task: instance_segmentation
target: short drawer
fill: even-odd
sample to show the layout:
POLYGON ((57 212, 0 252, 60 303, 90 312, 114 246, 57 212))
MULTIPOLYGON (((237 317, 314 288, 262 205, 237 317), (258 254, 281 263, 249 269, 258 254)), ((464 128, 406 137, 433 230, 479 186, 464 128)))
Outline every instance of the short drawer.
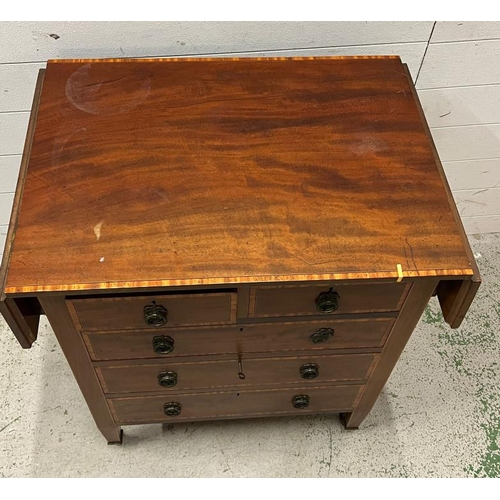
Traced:
POLYGON ((409 289, 410 283, 391 283, 365 284, 346 284, 326 286, 265 286, 253 288, 250 292, 250 308, 249 313, 251 317, 267 317, 321 315, 399 311, 409 289))
POLYGON ((192 325, 229 324, 236 322, 236 292, 222 292, 220 293, 204 293, 164 295, 93 298, 67 299, 67 305, 78 328, 83 331, 156 329, 192 325))
POLYGON ((288 389, 280 389, 252 391, 238 391, 214 392, 157 396, 119 398, 107 399, 117 424, 126 424, 185 421, 195 419, 208 419, 254 417, 272 415, 299 415, 322 412, 347 412, 352 410, 358 395, 362 389, 362 385, 348 385, 344 386, 311 386, 288 389))
POLYGON ((378 348, 382 347, 395 319, 391 318, 344 319, 331 319, 323 321, 268 323, 234 326, 227 326, 173 329, 160 332, 140 331, 104 333, 84 333, 84 339, 93 361, 110 360, 156 358, 219 354, 323 350, 353 348, 378 348))
POLYGON ((237 356, 230 360, 183 362, 179 363, 156 361, 146 364, 99 366, 95 368, 106 393, 165 392, 218 388, 275 385, 333 383, 349 381, 364 381, 369 375, 378 355, 369 353, 365 354, 287 357, 257 358, 240 357, 241 366, 237 356), (245 378, 240 378, 239 374, 240 366, 245 378))

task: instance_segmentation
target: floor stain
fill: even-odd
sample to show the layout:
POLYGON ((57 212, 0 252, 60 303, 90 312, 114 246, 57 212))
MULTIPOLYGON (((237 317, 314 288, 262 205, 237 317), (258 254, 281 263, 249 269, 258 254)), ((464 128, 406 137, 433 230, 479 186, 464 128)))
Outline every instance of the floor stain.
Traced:
POLYGON ((500 477, 500 401, 498 389, 500 385, 498 371, 500 356, 500 307, 498 303, 498 282, 500 278, 499 266, 491 263, 487 252, 481 252, 482 257, 480 263, 483 282, 475 299, 476 304, 480 305, 481 311, 473 307, 460 329, 449 330, 438 310, 434 309, 436 304, 427 306, 423 321, 437 329, 437 352, 445 365, 445 370, 452 369, 459 376, 456 382, 461 382, 465 390, 471 393, 475 402, 471 417, 474 426, 482 430, 484 438, 478 453, 478 458, 464 468, 466 476, 496 478, 500 477))

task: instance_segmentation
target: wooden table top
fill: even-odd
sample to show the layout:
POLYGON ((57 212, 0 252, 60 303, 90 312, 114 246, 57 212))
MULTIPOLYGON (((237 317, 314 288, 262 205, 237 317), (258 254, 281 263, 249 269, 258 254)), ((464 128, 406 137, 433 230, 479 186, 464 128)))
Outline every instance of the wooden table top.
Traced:
POLYGON ((328 58, 108 60, 49 61, 46 73, 5 289, 6 293, 154 286, 396 277, 399 263, 405 276, 472 275, 472 270, 438 165, 404 65, 398 57, 336 57, 328 58))

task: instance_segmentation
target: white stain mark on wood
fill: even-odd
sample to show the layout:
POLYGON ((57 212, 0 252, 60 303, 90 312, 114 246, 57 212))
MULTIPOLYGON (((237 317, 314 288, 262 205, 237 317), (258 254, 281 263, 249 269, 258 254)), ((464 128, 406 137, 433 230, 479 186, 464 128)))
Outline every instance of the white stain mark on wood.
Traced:
POLYGON ((103 263, 105 260, 104 256, 103 258, 102 256, 99 261, 101 263, 103 263))
POLYGON ((104 220, 101 220, 99 223, 94 226, 94 231, 96 238, 97 241, 99 241, 101 236, 101 232, 104 222, 104 220))
POLYGON ((68 78, 65 87, 66 97, 71 104, 83 112, 96 115, 100 114, 113 115, 127 112, 141 104, 148 96, 151 90, 151 76, 141 70, 132 69, 127 65, 115 69, 112 74, 106 71, 101 72, 88 63, 75 70, 68 78), (108 97, 114 95, 124 89, 125 98, 116 101, 108 97))

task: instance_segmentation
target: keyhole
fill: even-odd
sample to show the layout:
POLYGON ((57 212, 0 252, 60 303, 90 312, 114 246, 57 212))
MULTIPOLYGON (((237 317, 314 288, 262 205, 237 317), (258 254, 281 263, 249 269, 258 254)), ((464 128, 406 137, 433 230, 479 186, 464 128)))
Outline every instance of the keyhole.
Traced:
POLYGON ((243 372, 241 356, 239 354, 238 359, 238 376, 240 380, 244 380, 246 377, 244 373, 243 372))

